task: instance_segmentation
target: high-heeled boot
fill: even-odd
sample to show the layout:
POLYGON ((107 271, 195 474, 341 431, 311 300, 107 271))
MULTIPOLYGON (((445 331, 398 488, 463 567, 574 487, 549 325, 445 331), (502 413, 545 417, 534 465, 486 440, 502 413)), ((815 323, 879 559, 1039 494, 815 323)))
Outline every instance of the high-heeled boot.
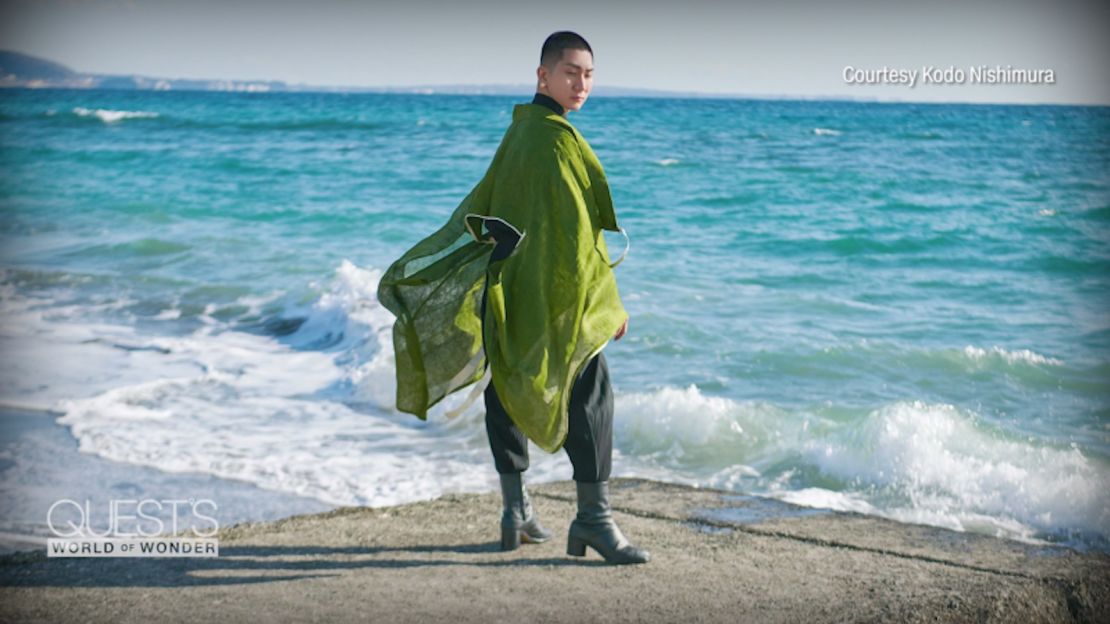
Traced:
POLYGON ((608 499, 608 482, 585 483, 576 481, 578 512, 577 517, 571 523, 568 536, 567 554, 573 556, 586 556, 586 546, 590 546, 602 556, 608 563, 618 564, 644 563, 650 560, 650 553, 629 543, 613 520, 608 499))
POLYGON ((518 548, 521 542, 532 543, 541 543, 547 541, 553 534, 539 524, 537 516, 534 512, 520 473, 499 474, 503 498, 503 512, 501 520, 501 549, 506 551, 518 548))

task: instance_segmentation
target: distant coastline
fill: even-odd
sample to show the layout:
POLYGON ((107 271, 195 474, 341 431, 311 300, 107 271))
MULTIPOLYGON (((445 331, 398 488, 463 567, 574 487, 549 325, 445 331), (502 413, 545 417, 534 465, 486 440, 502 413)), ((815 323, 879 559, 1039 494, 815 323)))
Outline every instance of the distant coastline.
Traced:
MULTIPOLYGON (((391 86, 314 85, 277 80, 223 79, 196 79, 155 77, 136 74, 102 74, 79 72, 57 62, 9 50, 0 50, 0 89, 53 89, 257 93, 306 93, 505 96, 530 96, 534 91, 534 84, 438 84, 391 86)), ((960 105, 1055 107, 1105 107, 1102 104, 1040 102, 1017 103, 1000 101, 930 100, 884 96, 717 93, 682 91, 601 85, 592 90, 593 97, 632 97, 668 99, 743 100, 869 103, 883 104, 960 105)))
MULTIPOLYGON (((211 91, 261 93, 311 92, 334 93, 452 94, 457 95, 529 95, 536 89, 531 83, 509 84, 381 86, 377 87, 312 85, 274 80, 185 79, 147 76, 135 74, 100 74, 79 72, 57 62, 9 50, 0 50, 0 88, 43 88, 178 91, 211 91)), ((608 97, 811 100, 881 101, 877 98, 857 97, 805 97, 793 95, 764 95, 733 93, 708 93, 688 91, 674 91, 601 85, 593 91, 594 96, 608 97)))

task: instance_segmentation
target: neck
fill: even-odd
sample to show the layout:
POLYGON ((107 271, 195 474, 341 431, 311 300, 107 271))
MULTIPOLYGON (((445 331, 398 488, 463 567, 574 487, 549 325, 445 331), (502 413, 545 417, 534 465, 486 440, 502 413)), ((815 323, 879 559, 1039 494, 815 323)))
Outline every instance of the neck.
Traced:
POLYGON ((554 112, 560 115, 566 115, 567 110, 553 98, 549 95, 538 90, 537 91, 532 102, 533 104, 537 104, 545 106, 554 112))

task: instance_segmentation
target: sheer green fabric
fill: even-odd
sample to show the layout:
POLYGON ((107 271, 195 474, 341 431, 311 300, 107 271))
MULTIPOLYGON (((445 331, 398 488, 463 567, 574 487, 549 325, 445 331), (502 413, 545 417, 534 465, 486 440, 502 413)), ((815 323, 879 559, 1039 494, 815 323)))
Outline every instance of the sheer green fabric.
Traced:
POLYGON ((567 431, 567 410, 572 384, 588 360, 601 350, 626 319, 602 230, 619 231, 604 170, 587 142, 565 118, 536 103, 515 105, 512 120, 484 177, 451 214, 446 224, 401 256, 383 275, 378 288, 379 301, 396 316, 393 332, 397 379, 396 409, 427 419, 427 411, 446 396, 481 379, 488 358, 491 380, 505 409, 523 433, 550 453, 562 447, 567 431), (489 256, 495 242, 483 225, 489 218, 501 220, 522 234, 510 256, 489 264, 489 256), (488 285, 485 337, 479 313, 483 286, 488 285))

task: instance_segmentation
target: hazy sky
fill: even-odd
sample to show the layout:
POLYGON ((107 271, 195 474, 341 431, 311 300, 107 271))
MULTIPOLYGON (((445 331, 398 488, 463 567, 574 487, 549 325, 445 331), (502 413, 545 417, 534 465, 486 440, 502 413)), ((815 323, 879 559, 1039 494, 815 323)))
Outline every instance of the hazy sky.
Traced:
POLYGON ((51 59, 83 72, 132 73, 171 78, 271 79, 319 85, 533 84, 542 39, 555 30, 572 29, 585 37, 595 50, 595 85, 757 95, 866 97, 919 101, 1109 103, 1110 3, 1084 0, 1045 1, 1007 0, 840 2, 833 0, 734 2, 695 0, 628 2, 553 0, 539 2, 411 0, 402 3, 340 1, 150 0, 114 1, 2 0, 0 47, 51 59), (962 69, 964 84, 846 85, 844 70, 848 68, 920 71, 924 67, 962 69), (1054 70, 1055 85, 970 84, 969 67, 980 65, 1054 70))

